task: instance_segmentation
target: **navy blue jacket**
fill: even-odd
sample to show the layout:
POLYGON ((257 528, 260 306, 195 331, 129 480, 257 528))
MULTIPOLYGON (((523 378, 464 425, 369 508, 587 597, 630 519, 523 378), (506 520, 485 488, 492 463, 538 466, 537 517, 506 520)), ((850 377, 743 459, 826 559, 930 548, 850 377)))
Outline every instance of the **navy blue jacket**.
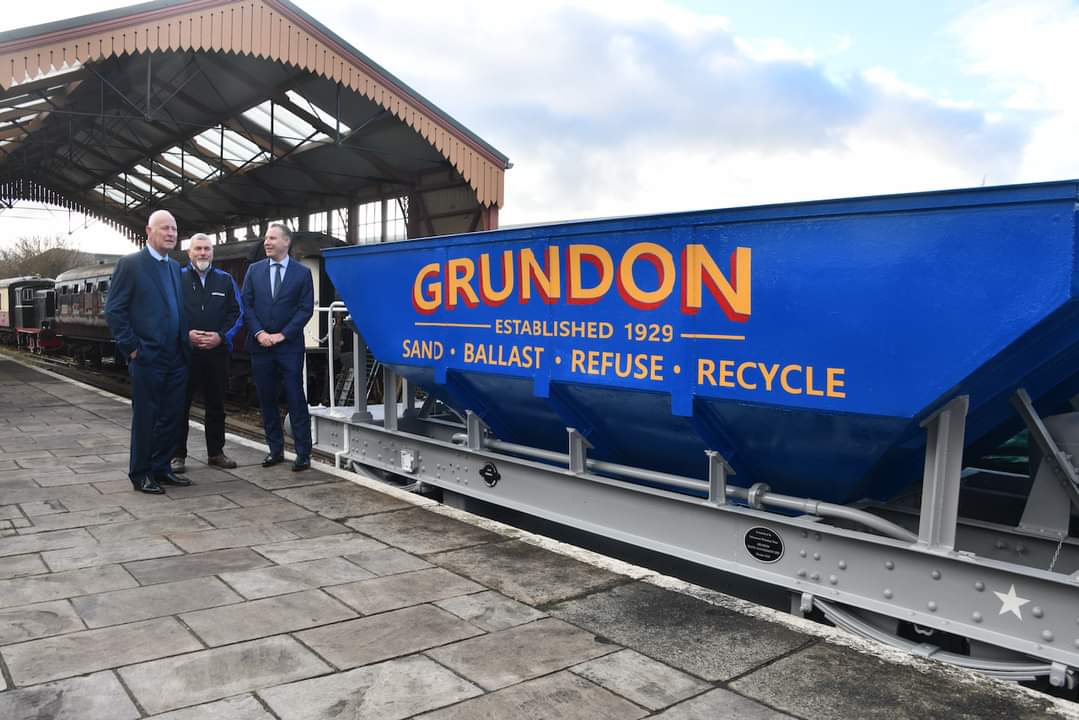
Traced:
POLYGON ((190 353, 187 321, 182 294, 179 265, 173 260, 168 261, 174 287, 166 287, 162 282, 155 259, 144 249, 119 259, 113 272, 105 308, 106 319, 117 348, 126 356, 137 350, 139 363, 149 365, 161 360, 167 360, 175 350, 178 338, 167 338, 167 323, 163 321, 169 311, 167 292, 175 292, 175 300, 179 315, 179 345, 186 359, 190 353))
POLYGON ((209 352, 218 352, 231 351, 233 338, 242 325, 243 315, 239 289, 231 275, 211 265, 206 278, 205 287, 196 271, 189 265, 182 268, 181 275, 185 309, 190 330, 214 331, 220 335, 223 342, 209 352))
POLYGON ((247 328, 245 347, 249 353, 284 352, 303 352, 305 346, 303 332, 314 311, 313 281, 310 270, 294 258, 290 258, 279 290, 275 298, 271 296, 270 274, 270 260, 264 259, 250 265, 244 279, 242 291, 244 321, 247 328), (264 348, 255 340, 257 333, 262 332, 285 334, 286 340, 271 348, 264 348))

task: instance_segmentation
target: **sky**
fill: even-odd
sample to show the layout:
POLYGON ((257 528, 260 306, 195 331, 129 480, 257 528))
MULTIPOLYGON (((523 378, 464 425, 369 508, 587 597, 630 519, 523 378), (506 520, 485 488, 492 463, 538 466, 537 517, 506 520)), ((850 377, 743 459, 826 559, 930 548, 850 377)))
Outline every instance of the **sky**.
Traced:
MULTIPOLYGON (((1062 0, 944 0, 905 3, 775 0, 591 0, 408 2, 298 0, 298 5, 510 158, 501 223, 508 225, 851 196, 1079 178, 1079 98, 1073 76, 1079 60, 1079 4, 1062 0)), ((20 234, 67 234, 85 250, 124 252, 132 247, 99 224, 56 210, 19 206, 0 214, 0 242, 20 234)), ((9 4, 0 18, 0 31, 117 7, 124 3, 55 0, 48 3, 9 4)))

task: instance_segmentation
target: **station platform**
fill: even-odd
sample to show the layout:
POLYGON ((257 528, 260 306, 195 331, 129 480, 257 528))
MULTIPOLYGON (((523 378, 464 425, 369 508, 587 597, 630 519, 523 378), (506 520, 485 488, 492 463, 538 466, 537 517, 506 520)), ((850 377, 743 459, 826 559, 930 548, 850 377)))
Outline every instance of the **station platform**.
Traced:
POLYGON ((226 452, 241 465, 228 473, 200 463, 201 431, 192 429, 188 476, 195 484, 156 496, 134 493, 126 476, 130 408, 125 400, 0 357, 0 719, 121 720, 149 717, 172 720, 467 719, 481 718, 701 720, 787 718, 1038 718, 1079 716, 1073 703, 865 643, 836 631, 458 511, 331 467, 293 474, 288 464, 262 469, 263 448, 231 438, 226 452))

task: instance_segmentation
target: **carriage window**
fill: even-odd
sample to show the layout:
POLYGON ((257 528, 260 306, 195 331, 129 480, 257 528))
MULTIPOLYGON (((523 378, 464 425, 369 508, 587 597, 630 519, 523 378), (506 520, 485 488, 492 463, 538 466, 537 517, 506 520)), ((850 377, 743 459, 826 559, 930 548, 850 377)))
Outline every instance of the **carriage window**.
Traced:
POLYGON ((33 302, 33 298, 34 288, 25 288, 22 292, 22 298, 23 302, 33 302))
POLYGON ((64 285, 65 286, 61 286, 59 290, 61 295, 65 296, 69 294, 68 286, 64 285))
POLYGON ((85 283, 85 287, 84 291, 87 293, 92 293, 93 291, 93 282, 91 281, 86 281, 85 283))
POLYGON ((103 280, 98 282, 98 291, 103 293, 107 291, 108 287, 108 280, 103 280))

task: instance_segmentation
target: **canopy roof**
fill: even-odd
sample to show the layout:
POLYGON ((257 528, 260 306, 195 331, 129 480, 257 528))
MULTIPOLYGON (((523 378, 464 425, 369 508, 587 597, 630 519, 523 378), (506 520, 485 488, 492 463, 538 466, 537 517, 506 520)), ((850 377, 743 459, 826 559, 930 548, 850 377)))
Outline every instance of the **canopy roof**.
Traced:
POLYGON ((141 237, 149 211, 163 207, 172 210, 185 226, 210 231, 387 198, 411 198, 412 213, 428 215, 426 235, 438 231, 430 219, 472 215, 471 227, 497 225, 497 209, 503 204, 503 172, 511 166, 506 157, 287 0, 160 0, 113 11, 0 33, 0 201, 36 200, 73 208, 105 220, 134 238, 141 237), (457 199, 424 209, 437 192, 455 191, 457 199))

